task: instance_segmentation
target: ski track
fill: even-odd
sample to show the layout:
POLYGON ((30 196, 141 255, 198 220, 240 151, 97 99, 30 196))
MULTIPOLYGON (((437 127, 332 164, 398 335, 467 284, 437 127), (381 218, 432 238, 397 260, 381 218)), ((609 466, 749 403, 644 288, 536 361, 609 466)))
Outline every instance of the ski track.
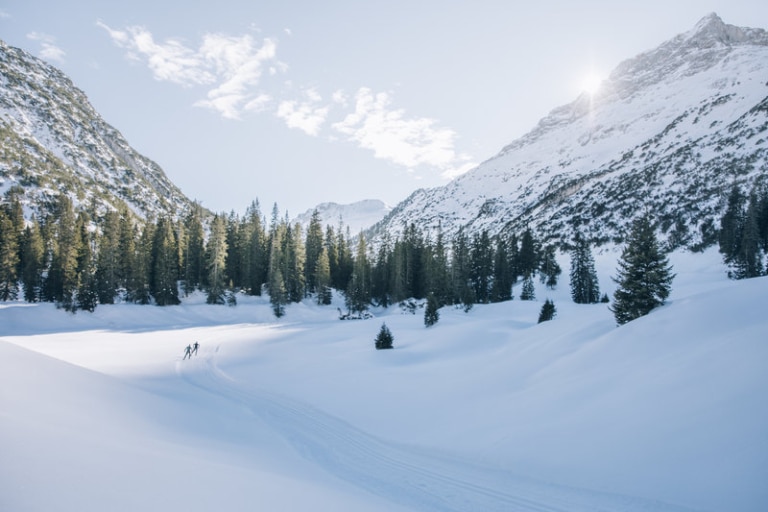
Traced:
POLYGON ((335 417, 307 404, 263 390, 249 389, 226 374, 215 363, 215 351, 202 354, 200 360, 177 362, 176 372, 188 383, 202 390, 240 405, 278 432, 303 457, 340 479, 406 508, 427 512, 493 512, 691 512, 691 509, 645 499, 580 489, 533 481, 497 470, 479 468, 420 453, 412 447, 404 447, 375 437, 335 417))

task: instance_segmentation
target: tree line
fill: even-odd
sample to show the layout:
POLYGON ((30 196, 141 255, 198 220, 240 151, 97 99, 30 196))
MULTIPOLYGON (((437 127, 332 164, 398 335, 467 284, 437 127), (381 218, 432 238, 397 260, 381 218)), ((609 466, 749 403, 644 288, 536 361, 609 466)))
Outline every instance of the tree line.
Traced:
MULTIPOLYGON (((490 235, 486 230, 470 235, 461 229, 448 241, 440 229, 426 233, 413 224, 406 225, 398 236, 385 235, 372 250, 362 232, 354 238, 340 220, 338 227, 323 226, 318 212, 314 212, 306 229, 280 215, 276 204, 268 220, 254 201, 244 214, 215 214, 211 219, 198 203, 177 219, 165 218, 142 220, 126 210, 109 211, 93 219, 82 209, 77 211, 67 195, 59 195, 46 215, 25 221, 21 204, 14 194, 7 194, 0 208, 0 300, 50 301, 69 311, 92 311, 100 304, 111 304, 120 301, 164 306, 179 304, 182 297, 201 290, 209 304, 236 304, 238 294, 268 295, 275 316, 284 316, 288 304, 311 297, 321 305, 331 304, 333 289, 343 293, 348 317, 360 316, 372 305, 387 307, 411 299, 427 299, 427 326, 437 322, 437 308, 455 304, 468 311, 473 305, 511 300, 516 288, 521 300, 535 300, 536 284, 554 289, 562 272, 557 262, 555 246, 543 245, 529 228, 519 235, 490 235)), ((719 246, 732 278, 752 277, 766 273, 765 255, 768 250, 768 194, 754 190, 747 196, 734 186, 720 223, 719 246)), ((619 324, 637 316, 620 310, 640 294, 631 279, 637 272, 658 274, 655 306, 664 302, 672 276, 648 218, 634 224, 615 280, 619 285, 612 308, 619 324)), ((589 242, 577 233, 569 247, 571 259, 570 284, 572 300, 577 303, 609 302, 607 294, 601 295, 589 242)), ((546 316, 551 318, 552 304, 546 316)))
POLYGON ((127 302, 165 306, 179 304, 182 297, 201 289, 210 304, 235 304, 238 293, 257 295, 268 294, 275 314, 282 317, 286 305, 312 296, 319 304, 330 305, 334 288, 343 293, 349 314, 360 314, 372 304, 385 307, 408 299, 423 299, 433 295, 438 307, 458 303, 468 310, 474 304, 511 300, 513 285, 523 279, 521 299, 534 299, 534 276, 539 276, 542 284, 554 288, 561 270, 555 259, 555 247, 542 247, 529 229, 519 236, 490 236, 487 231, 470 236, 461 231, 448 242, 440 231, 426 234, 411 223, 398 238, 385 237, 373 252, 362 233, 353 238, 340 220, 338 227, 323 226, 318 212, 314 211, 306 231, 279 214, 276 204, 268 221, 255 201, 243 215, 217 214, 208 220, 202 207, 196 204, 176 221, 168 217, 142 221, 126 210, 109 211, 99 218, 92 218, 83 210, 77 211, 69 197, 61 193, 46 215, 25 221, 20 201, 12 194, 0 207, 0 301, 23 299, 29 302, 53 302, 67 311, 92 311, 100 304, 127 302))
POLYGON ((734 185, 728 197, 725 211, 721 219, 718 242, 720 252, 723 256, 724 263, 729 267, 728 275, 733 279, 741 279, 757 277, 768 273, 768 268, 765 264, 765 257, 768 252, 768 189, 755 186, 748 194, 744 193, 738 185, 734 185))

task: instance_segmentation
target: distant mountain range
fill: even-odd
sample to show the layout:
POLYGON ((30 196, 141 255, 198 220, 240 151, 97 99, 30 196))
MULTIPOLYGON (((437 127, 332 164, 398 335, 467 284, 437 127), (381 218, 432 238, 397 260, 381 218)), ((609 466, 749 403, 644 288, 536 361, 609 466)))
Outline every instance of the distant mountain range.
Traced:
POLYGON ((393 209, 380 200, 370 199, 343 205, 331 202, 323 203, 312 209, 308 210, 297 217, 294 221, 300 223, 305 229, 309 224, 314 211, 318 212, 321 222, 325 226, 330 225, 336 228, 343 223, 344 229, 349 228, 351 234, 355 235, 375 224, 385 217, 393 209))
POLYGON ((630 221, 645 210, 653 213, 671 245, 690 246, 710 243, 728 191, 735 182, 747 189, 768 178, 768 34, 765 30, 728 26, 714 13, 703 18, 693 29, 619 65, 594 95, 584 93, 571 103, 555 109, 527 134, 503 148, 499 154, 443 187, 417 190, 371 230, 373 235, 399 232, 407 223, 416 222, 423 228, 440 229, 448 236, 463 228, 471 233, 487 229, 489 233, 520 232, 529 226, 544 238, 554 242, 568 242, 577 229, 596 242, 620 241, 630 221))
MULTIPOLYGON (((354 235, 365 227, 373 240, 385 232, 395 235, 410 223, 451 236, 462 228, 471 233, 487 230, 491 234, 516 232, 531 226, 545 242, 569 242, 577 229, 595 243, 621 241, 627 225, 642 211, 653 213, 670 245, 691 247, 712 244, 727 193, 735 183, 746 189, 768 182, 768 33, 762 29, 731 26, 712 13, 701 20, 693 29, 618 65, 595 95, 584 93, 571 103, 555 109, 527 134, 503 148, 499 154, 443 187, 418 190, 393 209, 374 199, 344 206, 328 202, 317 207, 324 224, 339 225, 339 216, 354 235)), ((46 209, 55 195, 66 192, 79 206, 95 213, 123 205, 141 217, 176 216, 192 204, 155 163, 133 150, 117 130, 104 121, 81 91, 60 71, 29 54, 0 42, 0 196, 11 190, 19 193, 28 215, 46 209)), ((307 225, 311 209, 295 220, 307 225)))

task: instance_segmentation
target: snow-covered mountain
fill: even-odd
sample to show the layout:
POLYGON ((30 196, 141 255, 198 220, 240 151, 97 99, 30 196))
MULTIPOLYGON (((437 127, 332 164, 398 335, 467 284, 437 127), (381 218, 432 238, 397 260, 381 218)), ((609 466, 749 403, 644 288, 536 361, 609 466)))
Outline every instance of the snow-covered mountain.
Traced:
POLYGON ((596 242, 619 241, 627 224, 641 211, 653 211, 671 245, 690 246, 712 243, 714 228, 722 212, 724 196, 735 182, 749 188, 768 177, 768 33, 764 30, 727 25, 715 14, 709 14, 691 30, 619 65, 593 96, 583 92, 575 101, 552 111, 534 129, 473 170, 440 188, 417 190, 371 231, 374 235, 401 230, 404 224, 413 222, 430 229, 440 226, 449 235, 464 227, 470 232, 486 230, 493 234, 508 230, 518 233, 528 225, 550 241, 568 241, 577 228, 596 242))
POLYGON ((335 229, 342 222, 344 227, 349 227, 351 234, 356 235, 362 230, 366 230, 380 221, 393 209, 380 200, 369 199, 343 205, 332 202, 323 203, 297 216, 294 222, 300 223, 305 230, 309 224, 314 211, 318 211, 323 226, 332 225, 335 229))
POLYGON ((22 50, 8 46, 0 40, 0 195, 11 189, 23 191, 22 199, 29 212, 37 211, 61 192, 67 193, 76 204, 98 211, 124 204, 140 216, 167 214, 176 215, 191 202, 170 180, 156 163, 136 152, 116 129, 106 123, 90 104, 85 94, 61 71, 22 50))

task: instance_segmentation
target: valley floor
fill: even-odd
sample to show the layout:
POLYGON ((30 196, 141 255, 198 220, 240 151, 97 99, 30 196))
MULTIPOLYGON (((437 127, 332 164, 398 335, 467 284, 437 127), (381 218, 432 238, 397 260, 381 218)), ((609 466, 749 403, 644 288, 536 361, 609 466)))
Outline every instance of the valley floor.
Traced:
MULTIPOLYGON (((99 306, 94 313, 67 314, 48 304, 0 304, 0 509, 12 511, 180 510, 539 511, 755 511, 768 509, 768 416, 765 393, 768 388, 768 318, 761 313, 768 298, 768 277, 733 283, 725 279, 716 254, 701 255, 677 254, 673 259, 677 276, 671 301, 648 316, 618 328, 605 305, 573 305, 565 283, 556 290, 537 289, 538 301, 477 306, 469 312, 443 307, 439 323, 426 330, 421 313, 404 315, 398 308, 376 311, 374 320, 338 321, 335 307, 323 308, 307 303, 289 306, 286 317, 276 322, 265 299, 243 297, 235 308, 206 306, 195 296, 179 307, 99 306), (394 334, 395 350, 375 351, 372 341, 384 321, 394 334), (535 323, 544 298, 553 299, 559 312, 553 322, 535 323), (182 360, 185 345, 199 341, 200 353, 182 360)), ((599 256, 601 283, 608 286, 617 255, 610 253, 599 256)))

